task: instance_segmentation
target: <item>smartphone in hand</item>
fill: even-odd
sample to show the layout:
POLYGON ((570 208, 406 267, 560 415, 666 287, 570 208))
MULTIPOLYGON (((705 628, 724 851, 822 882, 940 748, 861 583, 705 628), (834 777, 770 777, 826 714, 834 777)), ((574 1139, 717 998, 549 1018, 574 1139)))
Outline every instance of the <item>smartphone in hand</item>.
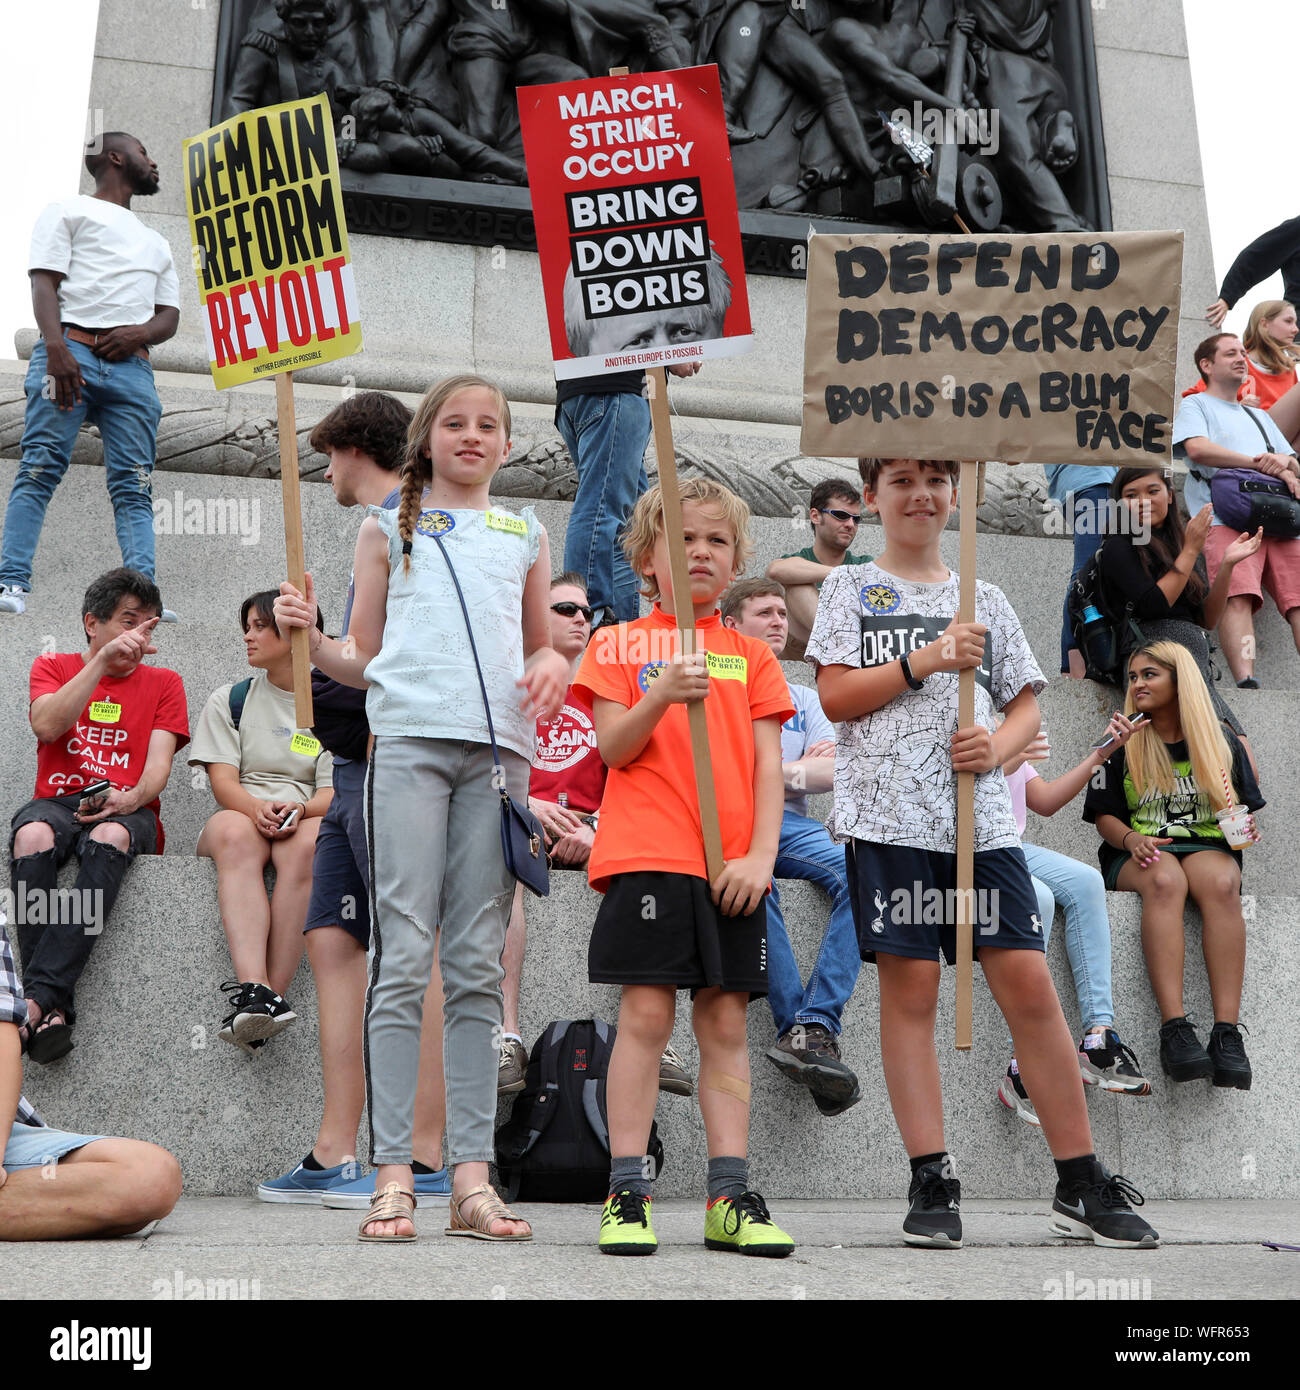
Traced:
MULTIPOLYGON (((1114 736, 1108 733, 1101 741, 1092 745, 1095 751, 1103 751, 1115 742, 1114 736)), ((1138 712, 1131 718, 1130 723, 1135 729, 1149 720, 1149 716, 1142 712, 1138 712)))
POLYGON ((81 797, 77 809, 78 813, 85 814, 100 809, 96 806, 92 807, 89 803, 93 801, 99 802, 111 789, 111 783, 104 778, 84 786, 75 793, 81 797))
POLYGON ((302 808, 300 805, 295 805, 281 820, 279 829, 282 831, 292 828, 301 814, 302 808))

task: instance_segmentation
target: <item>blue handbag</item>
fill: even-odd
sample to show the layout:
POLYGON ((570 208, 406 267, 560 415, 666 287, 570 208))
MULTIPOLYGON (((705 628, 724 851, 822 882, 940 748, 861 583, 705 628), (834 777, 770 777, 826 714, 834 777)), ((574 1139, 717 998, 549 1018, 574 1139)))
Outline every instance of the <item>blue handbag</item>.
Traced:
POLYGON ((509 872, 534 895, 545 896, 549 894, 549 870, 543 828, 539 820, 529 809, 512 798, 506 788, 505 773, 497 746, 488 698, 467 608, 456 573, 440 536, 432 533, 450 573, 462 611, 479 682, 493 756, 493 784, 501 799, 501 836, 504 859, 509 872))

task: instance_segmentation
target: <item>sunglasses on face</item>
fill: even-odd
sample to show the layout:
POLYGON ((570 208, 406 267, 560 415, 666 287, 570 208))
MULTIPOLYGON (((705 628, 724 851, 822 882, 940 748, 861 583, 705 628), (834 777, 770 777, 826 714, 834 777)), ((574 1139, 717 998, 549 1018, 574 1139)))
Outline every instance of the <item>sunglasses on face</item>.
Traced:
POLYGON ((563 601, 551 605, 551 611, 566 618, 572 618, 576 613, 581 613, 587 623, 591 624, 593 617, 593 610, 590 606, 577 604, 570 601, 563 601))
POLYGON ((849 522, 856 526, 862 522, 862 516, 839 509, 823 509, 821 513, 824 516, 829 516, 842 523, 849 522))

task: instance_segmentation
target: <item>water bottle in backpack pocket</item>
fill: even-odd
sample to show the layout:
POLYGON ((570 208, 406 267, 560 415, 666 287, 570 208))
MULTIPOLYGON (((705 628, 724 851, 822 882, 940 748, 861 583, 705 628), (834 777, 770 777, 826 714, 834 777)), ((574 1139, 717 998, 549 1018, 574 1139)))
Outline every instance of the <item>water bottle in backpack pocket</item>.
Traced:
POLYGON ((1067 606, 1073 642, 1084 659, 1086 678, 1124 688, 1127 679, 1123 669, 1125 653, 1133 650, 1144 641, 1144 636, 1133 615, 1133 603, 1126 604, 1123 615, 1117 619, 1107 612, 1101 590, 1099 549, 1072 578, 1067 597, 1067 606))
MULTIPOLYGON (((523 1090, 517 1094, 509 1117, 496 1132, 497 1166, 507 1202, 604 1202, 609 1192, 610 1153, 606 1101, 606 1076, 616 1034, 615 1027, 601 1020, 559 1020, 548 1024, 531 1050, 523 1090)), ((648 1150, 656 1178, 664 1165, 663 1145, 652 1122, 648 1150)))

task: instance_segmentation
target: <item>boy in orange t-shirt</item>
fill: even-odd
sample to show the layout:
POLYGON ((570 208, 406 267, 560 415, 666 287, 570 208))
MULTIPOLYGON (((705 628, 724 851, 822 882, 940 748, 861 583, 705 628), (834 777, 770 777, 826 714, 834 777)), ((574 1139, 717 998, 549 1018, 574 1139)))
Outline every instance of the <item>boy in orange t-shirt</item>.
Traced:
POLYGON ((605 893, 589 948, 589 978, 622 986, 618 1032, 607 1078, 612 1190, 603 1210, 599 1249, 609 1254, 652 1255, 658 1246, 650 1222, 651 1164, 646 1152, 656 1101, 661 1053, 671 1037, 678 989, 692 990, 694 1031, 700 1050, 699 1099, 709 1145, 706 1246, 750 1255, 785 1256, 795 1248, 790 1237, 772 1222, 762 1198, 750 1188, 747 1163, 750 1085, 746 1028, 747 1003, 767 993, 765 897, 776 857, 783 804, 780 726, 793 712, 784 674, 767 644, 722 626, 716 602, 752 554, 748 506, 725 487, 707 480, 690 480, 681 489, 684 535, 699 649, 691 657, 680 653, 660 488, 652 488, 638 502, 622 543, 633 571, 644 577, 646 596, 659 600, 648 617, 598 631, 573 682, 592 696, 599 752, 610 771, 588 868, 592 886, 605 893), (704 699, 721 827, 724 868, 712 885, 708 882, 685 705, 704 699))

